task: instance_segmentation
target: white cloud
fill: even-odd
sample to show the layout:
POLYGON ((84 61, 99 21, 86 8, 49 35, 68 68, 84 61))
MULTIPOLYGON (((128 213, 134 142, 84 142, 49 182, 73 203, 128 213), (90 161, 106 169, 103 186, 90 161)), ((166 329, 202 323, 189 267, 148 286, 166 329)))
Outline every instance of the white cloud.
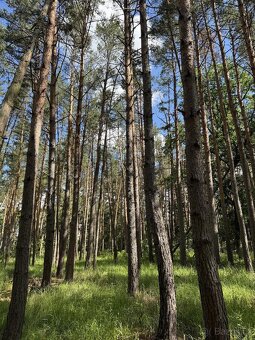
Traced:
POLYGON ((163 92, 159 91, 160 90, 155 90, 154 92, 153 90, 152 97, 152 105, 155 106, 159 104, 162 100, 164 96, 163 92))

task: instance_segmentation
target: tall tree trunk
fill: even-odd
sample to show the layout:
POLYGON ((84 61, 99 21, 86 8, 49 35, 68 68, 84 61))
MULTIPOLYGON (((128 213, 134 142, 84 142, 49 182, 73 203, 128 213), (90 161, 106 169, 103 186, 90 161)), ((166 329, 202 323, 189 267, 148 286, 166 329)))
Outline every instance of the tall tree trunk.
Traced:
POLYGON ((93 264, 93 269, 95 269, 97 264, 97 259, 99 242, 100 230, 100 216, 102 205, 102 201, 104 189, 104 182, 105 170, 107 159, 107 135, 108 137, 107 124, 105 127, 105 134, 102 159, 101 177, 99 195, 97 211, 96 217, 96 221, 95 236, 94 243, 93 264))
POLYGON ((38 91, 36 95, 36 101, 35 110, 32 116, 31 126, 28 149, 24 185, 19 231, 16 252, 15 265, 13 279, 13 284, 11 300, 7 319, 7 323, 4 329, 3 336, 3 340, 15 340, 20 339, 23 325, 28 289, 29 246, 32 223, 35 186, 35 182, 37 171, 37 159, 44 111, 50 66, 52 55, 52 50, 54 38, 56 19, 57 0, 52 0, 49 5, 48 16, 49 20, 48 22, 45 40, 43 57, 38 87, 38 91))
POLYGON ((63 207, 61 219, 60 231, 59 240, 59 255, 58 259, 57 272, 56 274, 58 278, 62 278, 63 274, 64 260, 66 250, 67 242, 67 236, 69 221, 70 214, 71 188, 71 176, 72 158, 73 122, 74 95, 74 74, 73 65, 71 61, 70 70, 70 104, 68 116, 68 132, 67 137, 66 160, 66 170, 65 189, 63 207))
POLYGON ((137 247, 138 261, 139 270, 141 267, 142 255, 141 234, 141 219, 140 200, 139 179, 139 174, 138 159, 137 154, 138 150, 137 150, 136 129, 135 124, 133 124, 133 151, 134 171, 134 190, 135 208, 136 228, 137 247))
POLYGON ((135 113, 134 112, 135 107, 134 104, 134 84, 132 58, 132 43, 131 20, 131 5, 130 0, 124 0, 124 12, 125 46, 125 57, 126 105, 126 184, 127 206, 127 216, 128 220, 127 227, 128 265, 128 293, 131 295, 136 295, 139 283, 139 275, 138 256, 136 232, 135 204, 134 183, 134 142, 133 129, 135 113))
POLYGON ((146 212, 149 219, 150 227, 153 231, 156 254, 157 258, 159 290, 160 296, 160 311, 157 335, 157 339, 177 339, 176 301, 174 284, 173 269, 170 247, 167 230, 164 224, 162 213, 160 208, 158 195, 156 191, 155 178, 155 156, 154 141, 153 126, 152 103, 151 75, 149 61, 148 30, 147 23, 146 4, 146 0, 139 0, 140 7, 141 29, 142 55, 143 80, 144 120, 145 152, 144 177, 145 197, 148 206, 146 212))
POLYGON ((218 227, 216 218, 216 214, 214 192, 213 180, 212 167, 212 162, 210 150, 209 134, 208 130, 207 117, 207 109, 205 104, 205 100, 204 96, 202 79, 201 62, 198 40, 196 24, 194 22, 194 32, 195 42, 196 56, 198 76, 198 83, 199 103, 201 112, 201 116, 203 136, 204 151, 205 165, 205 176, 207 188, 207 194, 208 202, 210 206, 210 211, 212 215, 211 217, 213 225, 212 231, 214 243, 215 253, 216 259, 218 264, 220 264, 220 249, 219 242, 218 227))
POLYGON ((99 125, 97 145, 95 171, 94 175, 92 195, 91 199, 90 214, 88 226, 88 239, 87 248, 86 261, 85 266, 88 267, 91 265, 91 260, 93 257, 95 241, 95 231, 97 204, 98 187, 99 173, 101 162, 102 155, 101 144, 102 140, 103 128, 105 121, 105 115, 107 96, 107 85, 108 81, 109 65, 107 65, 106 75, 105 76, 103 90, 102 94, 101 111, 99 119, 99 125))
MULTIPOLYGON (((177 88, 176 69, 173 70, 174 76, 173 74, 174 82, 174 108, 175 130, 175 141, 176 163, 176 192, 178 216, 179 232, 180 238, 179 236, 180 250, 180 261, 181 265, 186 265, 187 261, 186 252, 186 245, 185 224, 183 206, 183 199, 181 179, 181 172, 180 151, 179 130, 179 126, 177 102, 177 88)), ((170 198, 173 200, 173 197, 170 198)))
POLYGON ((190 205, 191 222, 193 233, 194 247, 202 307, 207 339, 229 339, 228 322, 227 313, 217 266, 214 254, 214 247, 212 235, 213 222, 211 218, 212 214, 210 210, 211 208, 207 201, 207 192, 204 180, 204 164, 202 158, 202 147, 200 137, 200 111, 198 105, 198 95, 196 85, 192 29, 191 8, 190 0, 178 0, 177 4, 179 13, 180 44, 181 48, 182 72, 182 78, 184 94, 184 114, 186 141, 186 153, 187 175, 188 188, 190 205))
POLYGON ((77 236, 77 229, 79 210, 80 184, 80 169, 81 165, 80 158, 80 153, 81 121, 82 109, 84 86, 84 64, 85 44, 85 40, 86 24, 84 21, 83 34, 83 38, 81 47, 80 66, 79 86, 78 101, 76 117, 75 141, 74 152, 74 172, 73 197, 72 214, 70 228, 69 246, 67 255, 66 268, 65 281, 72 281, 74 272, 75 256, 77 236))
POLYGON ((45 142, 44 145, 42 153, 41 167, 39 165, 40 173, 38 180, 38 184, 36 185, 35 194, 35 199, 33 216, 32 231, 32 251, 31 255, 32 257, 31 261, 33 266, 35 265, 36 257, 37 253, 38 237, 39 230, 41 218, 41 210, 42 212, 41 206, 43 194, 42 185, 43 180, 44 168, 46 154, 47 146, 47 142, 45 142))
POLYGON ((44 263, 43 276, 41 285, 44 287, 50 285, 54 248, 54 237, 56 220, 55 211, 55 202, 56 194, 55 190, 56 164, 56 122, 57 100, 56 96, 57 74, 57 57, 58 59, 57 50, 57 31, 55 34, 54 44, 52 52, 52 69, 50 89, 50 108, 49 131, 49 153, 48 176, 48 182, 47 205, 47 212, 46 233, 44 263))

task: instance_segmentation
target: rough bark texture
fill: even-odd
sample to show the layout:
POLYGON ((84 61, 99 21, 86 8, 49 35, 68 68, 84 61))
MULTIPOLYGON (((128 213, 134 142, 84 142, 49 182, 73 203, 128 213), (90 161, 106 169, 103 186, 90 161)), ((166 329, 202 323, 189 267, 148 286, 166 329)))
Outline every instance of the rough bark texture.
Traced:
POLYGON ((198 81, 199 103, 201 112, 201 116, 203 136, 204 151, 205 165, 205 176, 207 188, 207 197, 210 208, 212 224, 212 232, 214 244, 215 252, 215 256, 218 264, 220 264, 220 249, 219 242, 218 227, 216 219, 216 215, 213 180, 212 167, 212 161, 211 157, 209 135, 207 121, 207 109, 205 104, 203 88, 202 79, 202 73, 200 63, 200 54, 199 50, 197 33, 195 24, 194 23, 195 41, 196 53, 198 76, 198 81))
POLYGON ((2 339, 7 340, 15 340, 20 339, 22 330, 25 313, 25 309, 28 290, 29 247, 32 224, 35 186, 35 182, 37 171, 37 163, 41 130, 44 111, 50 66, 55 29, 56 16, 57 0, 52 0, 49 6, 48 17, 49 19, 46 33, 43 57, 38 87, 38 91, 36 95, 35 109, 32 116, 31 126, 28 149, 22 203, 20 222, 20 226, 16 250, 16 256, 13 280, 13 284, 11 300, 7 320, 2 339))
POLYGON ((48 182, 47 205, 47 211, 46 232, 45 247, 43 276, 41 285, 44 287, 49 285, 51 281, 51 275, 53 258, 54 248, 55 218, 55 199, 56 195, 55 188, 56 154, 56 123, 57 101, 56 95, 57 73, 57 38, 57 33, 55 33, 55 39, 52 54, 52 69, 50 89, 50 110, 49 133, 49 153, 48 176, 48 182))
POLYGON ((182 78, 184 94, 184 113, 186 140, 187 180, 190 204, 191 224, 193 232, 193 237, 196 263, 203 313, 206 335, 206 339, 229 339, 228 322, 221 284, 219 277, 217 265, 214 254, 214 250, 212 234, 213 221, 210 219, 211 215, 210 208, 206 201, 207 192, 204 180, 204 164, 202 158, 202 146, 200 138, 200 112, 198 106, 198 95, 196 85, 192 29, 191 7, 190 0, 179 0, 177 3, 179 14, 180 41, 182 65, 182 78))
POLYGON ((150 227, 153 231, 156 254, 157 258, 160 299, 160 312, 157 333, 157 339, 177 339, 176 301, 174 283, 172 260, 168 235, 160 207, 158 195, 156 191, 155 180, 155 167, 154 142, 153 125, 152 102, 151 75, 149 61, 148 34, 146 8, 146 0, 140 0, 141 31, 142 51, 143 83, 144 115, 145 156, 144 175, 144 182, 146 199, 148 207, 152 211, 145 211, 148 213, 147 218, 150 218, 150 227))
POLYGON ((131 22, 131 13, 130 0, 124 0, 124 14, 125 36, 125 66, 126 88, 126 184, 127 206, 127 217, 128 221, 127 226, 127 238, 128 260, 128 293, 132 295, 136 294, 138 290, 139 279, 138 256, 137 246, 136 229, 135 206, 134 181, 134 159, 133 146, 134 140, 133 135, 134 113, 134 86, 132 58, 132 45, 131 22))

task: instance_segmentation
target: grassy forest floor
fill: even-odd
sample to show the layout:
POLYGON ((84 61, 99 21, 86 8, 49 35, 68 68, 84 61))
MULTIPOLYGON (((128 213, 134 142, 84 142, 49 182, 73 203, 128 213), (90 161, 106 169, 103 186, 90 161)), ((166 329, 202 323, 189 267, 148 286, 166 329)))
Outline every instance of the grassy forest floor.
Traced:
MULTIPOLYGON (((98 265, 96 271, 91 269, 84 271, 82 262, 77 263, 76 268, 75 281, 69 284, 53 279, 52 287, 42 291, 39 287, 42 270, 42 261, 38 261, 37 265, 30 270, 30 290, 27 308, 23 339, 31 340, 56 339, 76 340, 80 339, 93 340, 136 339, 151 339, 157 326, 158 308, 157 272, 156 265, 145 263, 142 268, 140 284, 140 292, 136 299, 127 296, 126 292, 127 284, 127 270, 125 254, 121 254, 118 265, 113 265, 111 255, 106 254, 98 258, 98 265)), ((230 327, 232 331, 233 339, 255 339, 255 282, 253 274, 249 274, 238 267, 234 269, 228 268, 220 268, 220 273, 229 315, 230 327)), ((189 335, 188 339, 200 339, 202 334, 202 318, 196 272, 191 265, 184 268, 175 263, 175 277, 177 296, 178 320, 178 326, 180 337, 184 334, 189 335)), ((13 263, 9 263, 6 269, 1 268, 0 275, 0 330, 3 326, 8 306, 10 294, 13 263)))

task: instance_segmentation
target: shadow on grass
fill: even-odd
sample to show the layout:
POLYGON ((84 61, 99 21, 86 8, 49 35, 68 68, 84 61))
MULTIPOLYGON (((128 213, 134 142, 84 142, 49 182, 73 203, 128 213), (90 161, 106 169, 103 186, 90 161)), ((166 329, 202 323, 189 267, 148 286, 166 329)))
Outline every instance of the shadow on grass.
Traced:
MULTIPOLYGON (((121 254, 117 265, 114 264, 111 255, 98 258, 97 270, 89 269, 84 270, 84 261, 77 262, 74 282, 53 287, 45 291, 39 291, 30 294, 27 309, 23 339, 48 339, 53 340, 58 339, 77 340, 81 339, 90 340, 138 339, 141 334, 148 339, 156 330, 158 319, 158 293, 157 270, 155 265, 144 264, 141 271, 140 292, 135 300, 127 295, 127 271, 126 256, 121 254)), ((255 329, 255 323, 253 316, 255 306, 253 276, 237 270, 222 269, 221 274, 224 285, 225 296, 228 308, 231 328, 255 329)), ((193 267, 182 267, 175 265, 175 279, 177 295, 178 325, 180 332, 198 339, 202 336, 202 314, 196 273, 193 267)), ((2 327, 8 307, 8 301, 0 301, 0 327, 2 327)), ((38 277, 42 268, 40 262, 29 274, 38 277)))

